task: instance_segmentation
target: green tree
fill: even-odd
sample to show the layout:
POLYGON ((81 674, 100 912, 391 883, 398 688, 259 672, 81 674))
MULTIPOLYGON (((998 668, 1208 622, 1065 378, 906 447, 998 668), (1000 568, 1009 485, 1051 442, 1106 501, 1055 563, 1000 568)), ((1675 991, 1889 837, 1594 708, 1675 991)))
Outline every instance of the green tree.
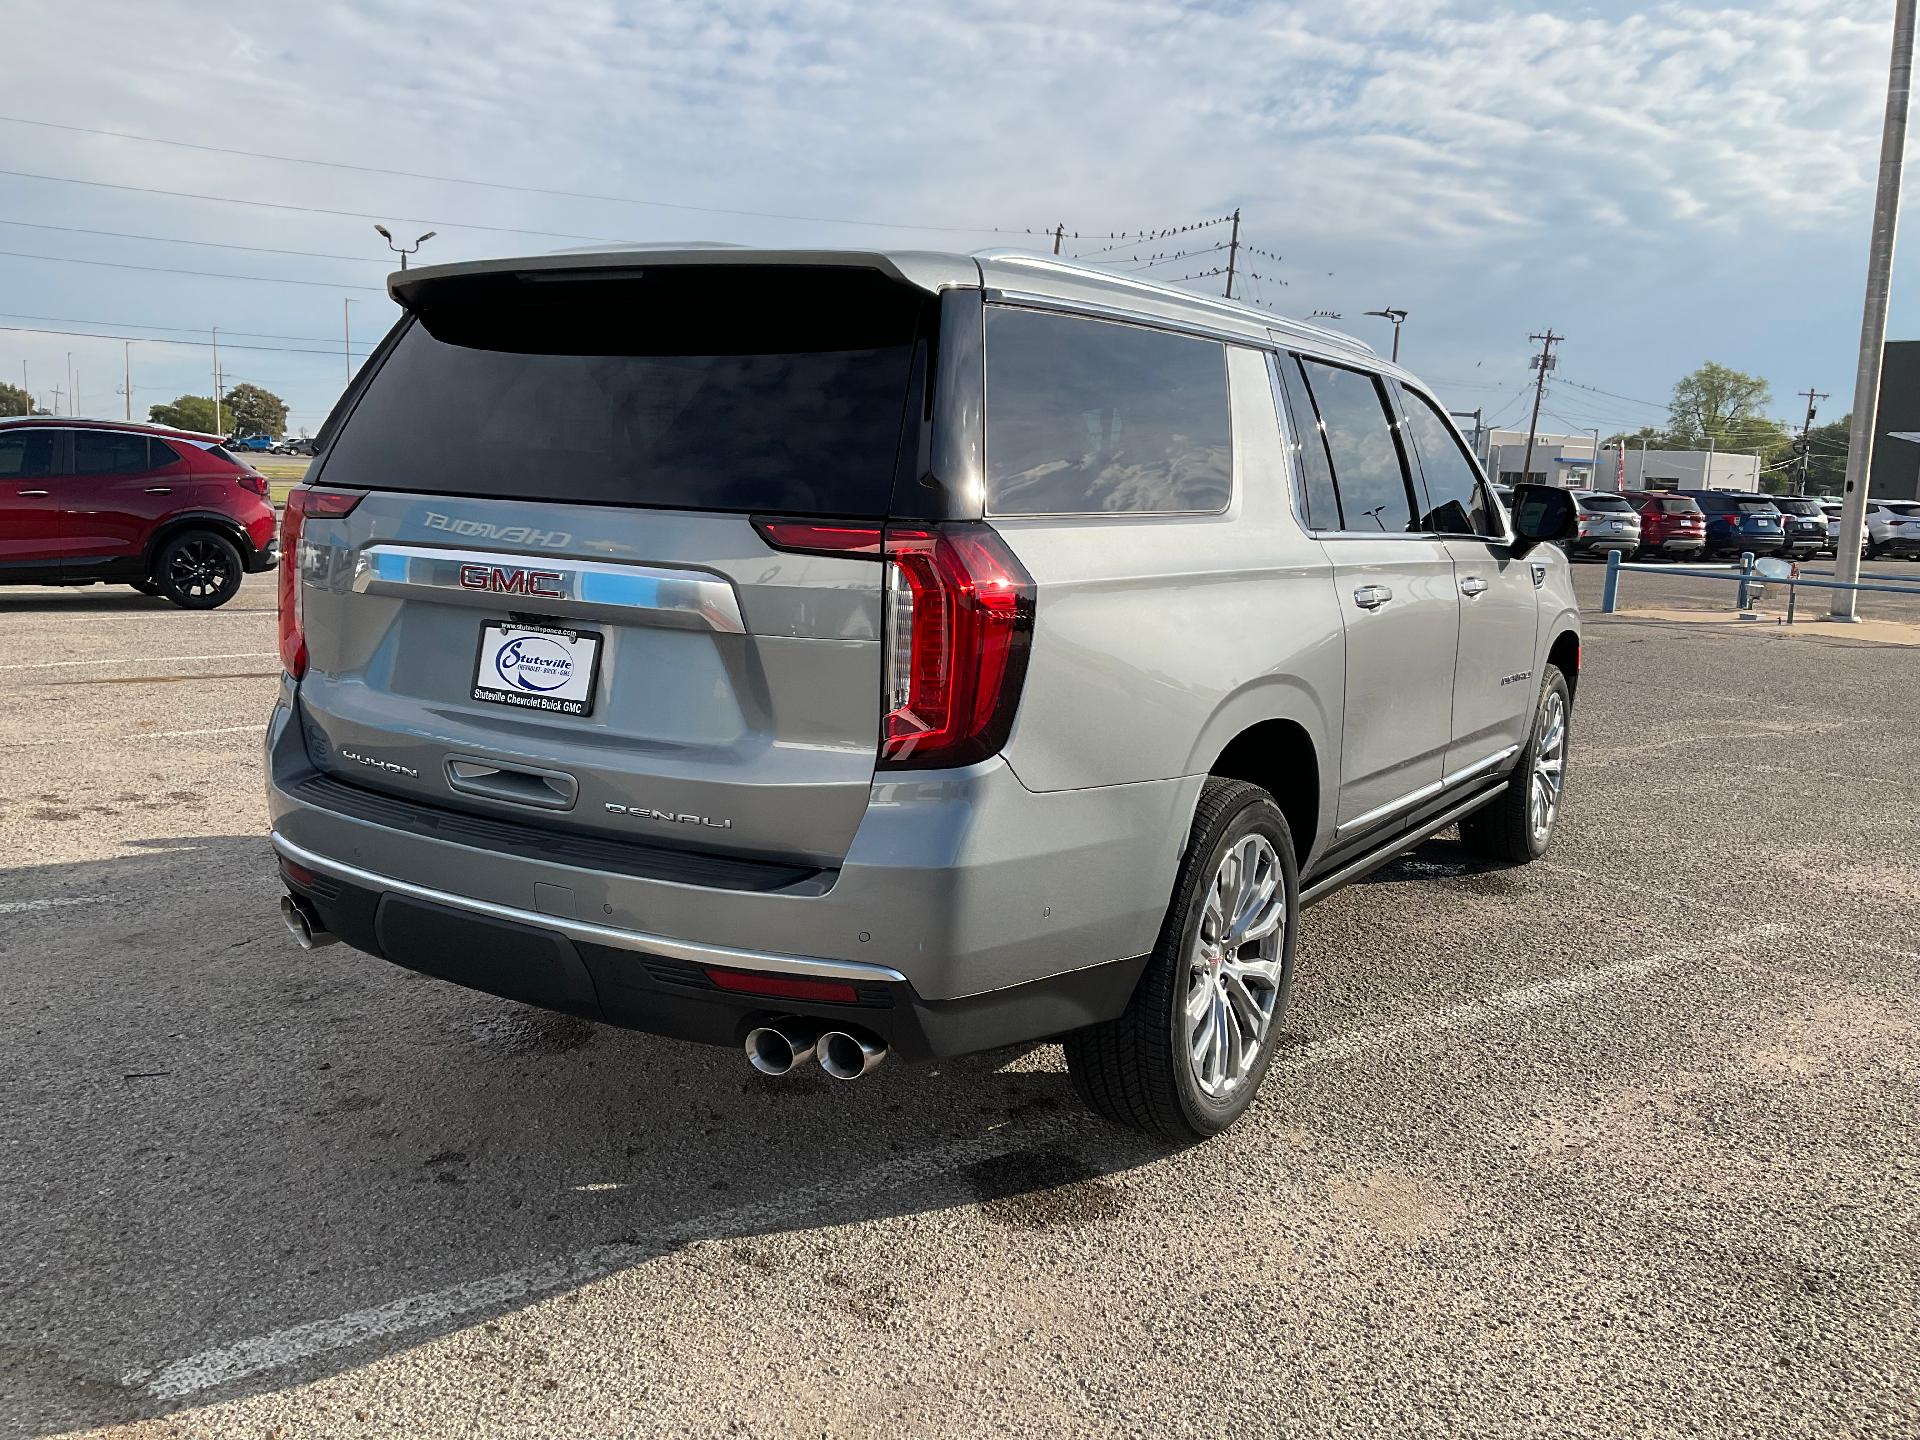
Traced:
POLYGON ((0 416, 20 416, 32 414, 31 396, 24 389, 10 384, 0 383, 0 416))
POLYGON ((1675 384, 1670 408, 1669 441, 1684 448, 1703 448, 1711 440, 1716 448, 1753 450, 1773 441, 1775 432, 1785 433, 1782 426, 1765 419, 1764 412, 1773 400, 1766 380, 1710 361, 1675 384))
POLYGON ((229 433, 240 437, 261 435, 277 439, 284 434, 288 410, 286 403, 273 393, 251 383, 240 383, 231 388, 224 398, 229 433))
POLYGON ((181 395, 174 402, 149 406, 149 419, 152 423, 206 433, 217 433, 214 402, 211 396, 181 395))

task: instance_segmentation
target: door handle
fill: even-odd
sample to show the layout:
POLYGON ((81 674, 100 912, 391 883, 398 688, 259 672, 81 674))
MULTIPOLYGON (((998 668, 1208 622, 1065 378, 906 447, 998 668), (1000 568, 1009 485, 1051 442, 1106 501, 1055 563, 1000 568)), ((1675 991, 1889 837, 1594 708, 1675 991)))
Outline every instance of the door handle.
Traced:
POLYGON ((1358 587, 1354 592, 1355 603, 1362 609, 1371 610, 1379 608, 1392 598, 1391 588, 1375 584, 1358 587))
POLYGON ((1461 580, 1459 586, 1461 592, 1471 598, 1476 598, 1490 588, 1485 580, 1475 576, 1470 576, 1461 580))
POLYGON ((31 489, 29 490, 22 490, 16 493, 22 497, 46 497, 50 492, 44 489, 31 489))
POLYGON ((161 486, 157 487, 146 487, 145 493, 152 494, 164 494, 171 493, 172 487, 168 486, 161 486))

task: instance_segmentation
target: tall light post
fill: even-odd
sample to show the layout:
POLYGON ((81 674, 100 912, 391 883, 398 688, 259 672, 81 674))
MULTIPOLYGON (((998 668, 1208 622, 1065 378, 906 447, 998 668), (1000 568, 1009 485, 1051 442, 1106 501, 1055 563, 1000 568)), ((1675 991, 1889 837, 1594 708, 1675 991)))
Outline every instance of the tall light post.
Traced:
MULTIPOLYGON (((1896 0, 1883 130, 1844 491, 1843 511, 1835 562, 1835 579, 1856 584, 1860 574, 1860 553, 1865 537, 1865 519, 1890 292, 1890 276, 1901 191, 1917 0, 1896 0)), ((1843 622, 1856 620, 1856 592, 1835 590, 1829 618, 1843 622)))
POLYGON ((213 400, 215 408, 215 432, 224 436, 225 432, 222 422, 221 378, 218 348, 218 327, 211 327, 212 340, 212 374, 213 400))
POLYGON ((1393 335, 1391 361, 1397 364, 1399 356, 1401 326, 1410 313, 1406 309, 1389 307, 1382 309, 1365 311, 1365 315, 1387 319, 1393 324, 1393 335))
POLYGON ((402 271, 408 269, 408 257, 417 252, 422 244, 435 236, 437 232, 427 232, 419 236, 410 247, 401 246, 394 239, 391 233, 384 225, 377 223, 373 227, 386 241, 390 249, 400 256, 402 271))
POLYGON ((353 376, 353 369, 351 357, 350 318, 350 306, 358 301, 351 298, 343 298, 343 345, 345 360, 345 380, 350 386, 353 376))

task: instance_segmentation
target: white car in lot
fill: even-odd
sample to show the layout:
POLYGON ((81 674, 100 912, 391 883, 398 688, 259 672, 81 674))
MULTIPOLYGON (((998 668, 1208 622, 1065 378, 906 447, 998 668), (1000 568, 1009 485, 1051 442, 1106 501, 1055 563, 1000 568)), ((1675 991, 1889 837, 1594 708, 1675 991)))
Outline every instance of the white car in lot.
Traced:
POLYGON ((1867 553, 1870 558, 1898 557, 1912 559, 1920 556, 1920 502, 1909 501, 1870 500, 1867 509, 1867 553))

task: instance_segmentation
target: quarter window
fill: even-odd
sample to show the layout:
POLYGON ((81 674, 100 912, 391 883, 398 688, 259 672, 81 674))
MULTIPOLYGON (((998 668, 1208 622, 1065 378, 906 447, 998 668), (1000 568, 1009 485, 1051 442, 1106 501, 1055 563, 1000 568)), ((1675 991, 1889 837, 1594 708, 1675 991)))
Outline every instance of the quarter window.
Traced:
POLYGON ((1475 465, 1459 441, 1451 425, 1426 396, 1402 386, 1407 426, 1424 480, 1428 511, 1422 518, 1420 528, 1443 534, 1497 535, 1502 532, 1475 465))
POLYGON ((1323 428, 1346 532, 1404 533, 1418 529, 1403 464, 1381 383, 1373 376, 1304 359, 1300 362, 1323 428))
POLYGON ((988 509, 996 514, 1149 513, 1216 513, 1225 509, 1231 494, 1230 424, 1224 345, 1137 326, 993 306, 986 315, 986 409, 988 509))

